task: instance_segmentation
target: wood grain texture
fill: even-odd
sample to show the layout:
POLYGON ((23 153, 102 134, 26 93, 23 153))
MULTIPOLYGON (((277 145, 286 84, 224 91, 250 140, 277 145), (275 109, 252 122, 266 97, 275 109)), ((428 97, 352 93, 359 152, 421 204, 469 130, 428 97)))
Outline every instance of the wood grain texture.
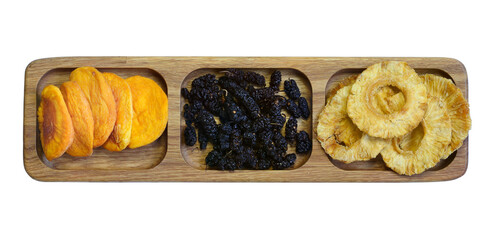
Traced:
POLYGON ((448 58, 396 58, 366 57, 356 58, 312 57, 62 57, 36 60, 28 65, 25 74, 24 117, 24 164, 26 171, 32 178, 42 181, 201 181, 205 182, 222 181, 258 182, 262 181, 279 182, 411 182, 451 180, 462 176, 467 169, 468 157, 468 138, 457 153, 433 169, 411 177, 398 175, 384 167, 380 159, 353 165, 343 165, 329 159, 315 137, 315 129, 317 117, 325 102, 325 93, 328 83, 348 74, 361 71, 374 63, 385 60, 396 60, 405 61, 419 73, 433 73, 452 78, 467 99, 468 95, 466 70, 460 61, 448 58), (313 147, 308 159, 301 162, 301 166, 294 169, 275 171, 240 170, 232 172, 202 169, 197 158, 187 158, 187 147, 181 143, 181 124, 183 120, 180 112, 183 105, 180 93, 181 86, 188 84, 188 75, 197 69, 223 69, 225 68, 238 68, 259 69, 264 72, 268 69, 289 69, 293 72, 301 72, 308 80, 308 88, 312 110, 312 118, 305 127, 311 125, 313 147), (98 148, 93 157, 73 159, 66 155, 57 161, 49 162, 43 159, 38 136, 36 111, 38 104, 38 92, 47 84, 59 85, 66 80, 63 75, 80 66, 92 66, 104 71, 112 71, 123 77, 139 74, 156 80, 167 93, 169 101, 169 114, 168 127, 162 137, 150 146, 114 153, 98 148))

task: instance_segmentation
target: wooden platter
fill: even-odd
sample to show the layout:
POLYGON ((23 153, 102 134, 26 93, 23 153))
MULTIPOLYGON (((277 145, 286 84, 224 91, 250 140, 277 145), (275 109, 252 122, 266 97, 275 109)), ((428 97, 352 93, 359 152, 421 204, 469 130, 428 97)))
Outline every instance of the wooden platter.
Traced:
POLYGON ((62 57, 36 60, 27 65, 25 76, 24 117, 24 164, 26 171, 32 178, 42 181, 149 181, 256 182, 405 182, 440 181, 455 179, 463 175, 467 169, 468 157, 468 138, 461 148, 447 159, 443 160, 435 167, 419 175, 411 176, 401 176, 386 168, 383 162, 379 157, 370 161, 346 164, 330 159, 317 141, 315 130, 317 117, 324 105, 326 90, 334 83, 353 73, 358 73, 374 63, 386 60, 396 60, 405 61, 420 74, 432 73, 451 78, 462 91, 467 100, 468 94, 467 73, 462 63, 457 60, 448 58, 412 58, 352 57, 346 58, 324 57, 62 57), (182 134, 184 121, 181 111, 184 101, 180 93, 181 87, 185 87, 196 77, 206 73, 216 73, 225 68, 236 68, 249 69, 268 75, 275 69, 282 70, 283 81, 289 77, 297 80, 304 95, 308 100, 312 111, 310 119, 299 123, 299 130, 306 130, 312 133, 312 152, 298 157, 295 167, 287 170, 240 170, 232 172, 205 169, 203 164, 204 158, 208 151, 202 152, 196 147, 188 147, 183 143, 182 134), (167 129, 161 137, 152 144, 136 149, 129 149, 115 153, 99 148, 95 149, 93 156, 86 158, 74 158, 66 154, 50 162, 44 158, 40 143, 36 115, 42 89, 49 84, 59 85, 68 79, 70 71, 81 66, 93 66, 102 71, 114 72, 123 77, 138 75, 148 77, 156 81, 168 95, 169 103, 169 116, 167 129))

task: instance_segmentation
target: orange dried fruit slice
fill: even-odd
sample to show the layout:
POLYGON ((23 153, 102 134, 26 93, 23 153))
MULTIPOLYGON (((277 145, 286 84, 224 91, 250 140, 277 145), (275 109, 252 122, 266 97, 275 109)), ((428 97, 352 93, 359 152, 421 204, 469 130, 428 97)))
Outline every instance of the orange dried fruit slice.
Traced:
POLYGON ((58 87, 52 85, 48 85, 43 90, 41 94, 41 101, 38 110, 38 122, 39 126, 41 143, 45 157, 50 161, 63 155, 66 150, 71 146, 74 138, 74 131, 71 118, 61 92, 58 87))
POLYGON ((427 96, 425 86, 415 71, 406 62, 390 61, 385 61, 373 65, 364 70, 353 85, 351 91, 348 101, 347 108, 348 115, 360 130, 374 137, 386 138, 390 138, 402 136, 413 130, 419 124, 423 117, 427 108, 427 96), (390 86, 398 88, 403 94, 406 101, 400 111, 389 114, 383 114, 372 106, 371 99, 376 94, 376 90, 384 86, 390 86))
POLYGON ((164 131, 166 127, 168 119, 168 101, 167 96, 160 86, 154 80, 141 76, 134 76, 126 79, 126 80, 130 87, 132 95, 133 111, 132 131, 129 145, 127 146, 130 148, 137 148, 151 143, 160 137, 164 131))
POLYGON ((70 80, 78 83, 89 102, 92 111, 94 122, 94 136, 93 147, 98 147, 104 144, 113 130, 116 119, 116 106, 113 94, 103 75, 95 67, 80 67, 71 72, 70 76, 70 80))
POLYGON ((126 148, 130 142, 132 127, 133 108, 132 107, 132 96, 130 88, 128 84, 124 79, 113 73, 104 72, 103 74, 114 95, 116 106, 116 120, 114 128, 110 136, 104 144, 103 147, 110 151, 120 151, 126 148))
POLYGON ((80 86, 76 82, 68 81, 62 84, 60 88, 73 124, 74 132, 74 139, 72 145, 68 148, 67 153, 72 156, 83 157, 92 155, 93 151, 94 129, 94 122, 93 117, 89 103, 80 86))

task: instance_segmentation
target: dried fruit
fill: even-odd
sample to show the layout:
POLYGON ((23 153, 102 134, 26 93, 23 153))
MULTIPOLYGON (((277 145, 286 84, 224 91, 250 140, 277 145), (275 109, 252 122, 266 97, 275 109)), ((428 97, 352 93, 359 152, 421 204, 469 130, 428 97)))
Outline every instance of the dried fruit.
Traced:
POLYGON ((132 129, 129 148, 137 148, 151 143, 160 137, 166 128, 168 117, 168 101, 167 96, 160 86, 154 80, 140 76, 133 76, 126 79, 126 81, 129 85, 132 93, 133 115, 132 129))
POLYGON ((334 82, 333 86, 330 89, 326 94, 326 106, 332 98, 337 92, 340 89, 346 86, 354 84, 359 74, 354 74, 347 77, 340 81, 334 82))
POLYGON ((277 91, 280 89, 281 79, 281 72, 277 70, 272 73, 270 81, 270 87, 277 91))
POLYGON ((297 100, 301 95, 300 89, 299 88, 295 80, 291 79, 284 81, 284 90, 288 97, 293 100, 297 100))
POLYGON ((286 124, 285 129, 285 137, 288 142, 292 143, 295 141, 295 137, 297 134, 297 128, 298 126, 297 119, 292 116, 290 116, 286 124))
POLYGON ((350 120, 347 114, 347 102, 352 86, 346 86, 337 91, 337 92, 319 115, 317 129, 317 137, 325 151, 334 159, 349 163, 355 161, 359 161, 368 160, 377 156, 385 146, 387 142, 386 140, 380 138, 372 137, 358 130, 350 120))
MULTIPOLYGON (((183 106, 183 115, 188 126, 193 123, 198 132, 198 140, 202 151, 208 143, 212 144, 213 150, 206 157, 207 168, 223 170, 250 169, 284 169, 293 166, 297 158, 295 154, 287 154, 288 140, 280 133, 286 122, 286 115, 281 111, 284 106, 292 115, 287 126, 287 137, 293 134, 294 141, 297 134, 300 142, 296 145, 298 153, 306 153, 310 151, 312 144, 309 135, 305 132, 297 133, 297 121, 294 116, 300 117, 301 110, 311 112, 305 98, 297 98, 299 105, 292 100, 287 100, 284 96, 277 95, 281 81, 281 73, 277 71, 273 72, 270 81, 269 87, 265 87, 265 78, 258 73, 236 69, 230 69, 223 71, 225 75, 216 79, 214 75, 209 74, 196 78, 191 84, 191 90, 181 88, 181 95, 190 102, 183 106), (210 110, 210 108, 218 109, 218 111, 210 110), (255 89, 255 85, 262 86, 255 89), (286 102, 290 102, 289 107, 286 102)), ((190 127, 186 127, 184 131, 187 145, 194 144, 190 127)))
POLYGON ((61 84, 60 90, 62 94, 72 121, 74 132, 74 137, 73 142, 66 152, 71 156, 84 157, 92 155, 93 151, 94 131, 94 121, 91 109, 88 101, 80 86, 76 82, 68 81, 61 84))
POLYGON ((390 61, 375 64, 366 69, 357 79, 352 87, 347 104, 347 111, 349 116, 358 128, 371 136, 385 138, 390 138, 402 136, 414 129, 419 124, 423 117, 427 108, 427 99, 426 88, 414 70, 404 62, 390 61), (404 106, 401 111, 393 114, 382 114, 373 107, 370 101, 376 90, 382 86, 392 86, 398 88, 404 94, 406 101, 404 106))
POLYGON ((40 134, 40 138, 44 154, 49 161, 62 156, 72 143, 74 138, 74 131, 71 118, 61 92, 56 86, 50 85, 43 89, 41 96, 41 101, 38 110, 38 118, 40 134))
POLYGON ((465 138, 466 138, 471 127, 471 119, 469 113, 469 106, 462 94, 461 90, 457 87, 454 84, 451 80, 438 76, 430 74, 421 76, 427 89, 427 95, 436 96, 444 102, 447 109, 447 113, 451 120, 451 126, 452 130, 451 143, 446 147, 442 158, 446 158, 456 150, 460 148, 465 138))
POLYGON ((98 70, 92 67, 80 67, 71 72, 70 76, 70 80, 78 83, 88 100, 93 115, 94 123, 94 136, 93 147, 97 147, 103 145, 110 135, 113 130, 116 119, 116 106, 114 97, 110 87, 109 86, 104 77, 98 70))
POLYGON ((311 151, 312 147, 312 143, 309 136, 307 132, 304 131, 300 131, 296 136, 296 152, 299 153, 307 153, 311 151))
POLYGON ((396 172, 400 174, 408 175, 419 174, 436 165, 440 160, 446 146, 450 145, 451 139, 451 122, 447 113, 447 109, 444 102, 433 96, 429 96, 428 101, 428 107, 424 117, 421 123, 421 127, 417 127, 414 131, 400 138, 395 138, 382 150, 381 154, 386 165, 396 172))
POLYGON ((377 89, 371 99, 371 103, 373 107, 377 111, 382 114, 389 114, 400 111, 405 103, 405 98, 402 92, 396 88, 388 86, 384 86, 377 89))
POLYGON ((103 147, 110 151, 120 151, 126 148, 130 142, 132 127, 133 110, 132 103, 132 96, 130 88, 127 82, 123 79, 117 75, 113 73, 102 73, 111 89, 115 99, 116 107, 116 119, 114 128, 110 136, 104 144, 103 147))
POLYGON ((301 116, 305 119, 307 119, 310 115, 310 110, 306 99, 302 97, 299 97, 298 101, 298 105, 300 110, 301 116))
POLYGON ((190 125, 187 125, 184 131, 184 136, 185 144, 189 146, 194 146, 197 141, 196 132, 194 127, 190 125))

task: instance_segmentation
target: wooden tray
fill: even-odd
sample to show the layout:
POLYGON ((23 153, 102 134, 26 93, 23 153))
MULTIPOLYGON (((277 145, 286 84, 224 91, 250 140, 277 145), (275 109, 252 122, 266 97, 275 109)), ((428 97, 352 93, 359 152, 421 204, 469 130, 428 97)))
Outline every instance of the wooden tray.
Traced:
POLYGON ((324 105, 326 89, 334 83, 348 75, 360 72, 373 63, 386 60, 396 60, 405 61, 419 73, 432 73, 452 78, 468 99, 467 74, 463 64, 457 60, 448 58, 384 58, 378 57, 362 58, 300 57, 61 57, 35 60, 26 67, 24 106, 24 165, 27 172, 32 178, 42 181, 199 181, 210 182, 214 181, 289 182, 398 182, 441 181, 454 179, 463 175, 467 169, 468 155, 468 138, 459 150, 433 168, 419 175, 411 176, 401 176, 386 168, 383 162, 380 158, 365 162, 346 164, 330 159, 317 141, 315 130, 317 117, 324 105), (239 68, 255 70, 267 76, 275 69, 282 70, 283 80, 290 76, 298 81, 303 94, 310 103, 312 114, 309 120, 299 122, 299 130, 304 129, 312 133, 312 153, 299 157, 295 167, 288 170, 240 170, 232 172, 205 169, 202 163, 207 152, 202 152, 196 147, 186 147, 182 140, 183 120, 181 112, 184 101, 180 94, 181 87, 185 87, 196 77, 206 73, 215 73, 224 68, 239 68), (168 126, 164 134, 152 144, 136 149, 128 149, 116 154, 100 148, 95 150, 93 156, 86 158, 73 158, 66 154, 50 163, 43 155, 37 124, 36 112, 43 87, 49 84, 59 85, 67 80, 70 72, 79 66, 92 66, 104 71, 114 72, 123 77, 142 75, 153 79, 165 90, 169 100, 169 115, 168 126))

